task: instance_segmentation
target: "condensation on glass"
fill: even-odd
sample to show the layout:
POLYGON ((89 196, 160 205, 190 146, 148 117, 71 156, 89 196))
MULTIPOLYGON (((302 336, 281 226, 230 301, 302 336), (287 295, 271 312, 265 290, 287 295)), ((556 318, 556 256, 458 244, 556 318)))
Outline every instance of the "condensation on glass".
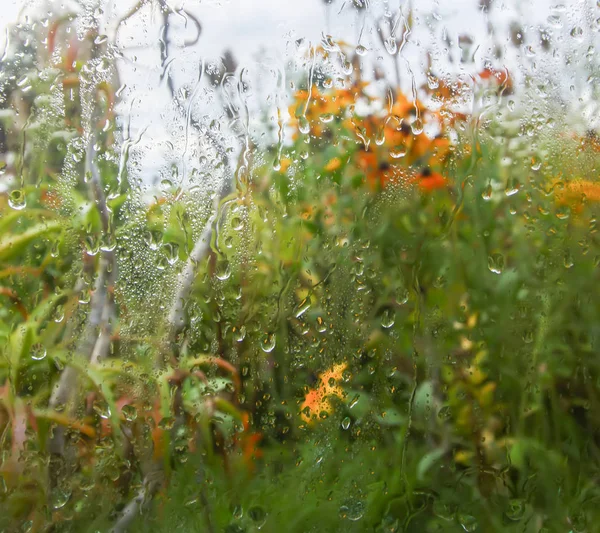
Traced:
POLYGON ((587 0, 463 0, 459 2, 394 0, 309 0, 302 2, 223 0, 84 0, 65 2, 9 0, 0 25, 0 529, 4 531, 410 532, 594 532, 599 522, 600 394, 600 242, 598 237, 600 145, 598 116, 600 4, 587 0))

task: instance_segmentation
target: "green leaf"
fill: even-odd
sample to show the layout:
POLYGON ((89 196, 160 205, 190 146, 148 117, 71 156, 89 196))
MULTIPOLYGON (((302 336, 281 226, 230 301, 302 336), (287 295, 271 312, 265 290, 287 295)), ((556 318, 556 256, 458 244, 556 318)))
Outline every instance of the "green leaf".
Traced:
POLYGON ((424 481, 427 473, 433 465, 441 459, 445 454, 446 450, 442 448, 437 448, 423 456, 419 462, 417 466, 417 477, 418 481, 424 481))
POLYGON ((53 221, 51 222, 39 223, 22 233, 15 235, 9 235, 0 240, 0 261, 9 259, 23 254, 25 248, 33 241, 49 233, 60 231, 63 227, 62 222, 53 221))

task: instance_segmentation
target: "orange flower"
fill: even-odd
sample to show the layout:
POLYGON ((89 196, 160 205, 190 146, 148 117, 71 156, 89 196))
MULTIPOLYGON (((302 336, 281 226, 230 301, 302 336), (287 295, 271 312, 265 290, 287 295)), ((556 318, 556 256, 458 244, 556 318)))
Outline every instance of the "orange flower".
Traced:
POLYGON ((445 188, 448 184, 448 180, 443 176, 437 172, 433 172, 428 168, 427 168, 409 182, 414 183, 416 182, 421 191, 429 193, 435 190, 445 188))
POLYGON ((573 207, 575 212, 581 212, 584 200, 594 202, 600 202, 600 183, 587 180, 577 180, 565 184, 564 188, 556 193, 557 202, 562 205, 569 204, 573 207))
POLYGON ((359 150, 356 155, 358 167, 366 174, 373 172, 378 166, 378 162, 376 154, 370 150, 359 150))
POLYGON ((400 118, 404 118, 410 115, 415 115, 416 111, 415 107, 420 110, 423 108, 418 100, 416 102, 409 100, 403 92, 397 91, 395 101, 392 107, 392 114, 400 118))
POLYGON ((330 369, 321 373, 316 388, 310 389, 306 395, 304 401, 301 406, 301 416, 305 422, 315 421, 322 412, 330 413, 333 409, 330 399, 333 396, 340 398, 344 397, 343 389, 337 384, 342 378, 342 374, 347 367, 347 363, 340 363, 335 365, 330 369))
POLYGON ((280 161, 280 167, 279 172, 284 173, 286 172, 291 164, 291 159, 287 158, 282 158, 280 161))
POLYGON ((249 471, 254 471, 255 467, 254 460, 261 458, 263 454, 262 450, 258 447, 263 438, 263 433, 251 431, 250 419, 248 412, 242 413, 243 431, 237 438, 241 448, 244 462, 249 471))
POLYGON ((509 73, 507 69, 501 70, 497 70, 491 67, 487 67, 482 71, 478 75, 481 80, 490 80, 496 83, 503 94, 511 94, 513 90, 513 83, 509 73))

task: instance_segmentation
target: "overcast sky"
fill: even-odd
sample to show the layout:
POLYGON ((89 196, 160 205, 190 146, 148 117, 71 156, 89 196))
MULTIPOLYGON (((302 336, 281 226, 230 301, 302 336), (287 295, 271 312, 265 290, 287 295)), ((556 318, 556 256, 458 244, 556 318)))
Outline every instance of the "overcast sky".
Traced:
MULTIPOLYGON (((176 11, 187 10, 202 23, 201 37, 193 47, 183 47, 184 42, 194 35, 194 26, 182 16, 171 18, 171 52, 173 60, 169 70, 176 88, 193 88, 198 78, 199 64, 220 58, 226 50, 231 50, 238 62, 258 84, 268 84, 271 70, 288 70, 301 52, 296 45, 296 40, 303 39, 305 44, 318 44, 325 33, 357 45, 358 39, 367 50, 366 60, 390 72, 397 57, 388 53, 377 36, 375 19, 387 13, 395 21, 408 13, 409 0, 368 0, 369 7, 361 13, 352 8, 352 0, 336 0, 327 8, 322 0, 167 0, 176 11)), ((570 46, 585 50, 590 25, 600 13, 594 0, 493 0, 490 12, 486 13, 480 8, 480 0, 415 0, 413 4, 414 29, 399 61, 405 73, 409 68, 421 84, 423 78, 426 51, 431 51, 437 69, 457 72, 480 68, 484 60, 493 58, 493 46, 499 45, 504 51, 503 59, 496 62, 498 67, 507 66, 514 72, 536 69, 538 76, 558 79, 560 71, 565 71, 564 82, 572 83, 564 65, 570 46), (539 33, 542 28, 550 30, 562 55, 543 54, 540 47, 539 33), (474 43, 470 52, 475 58, 475 64, 466 66, 457 61, 461 51, 458 44, 460 36, 468 36, 474 43), (511 26, 515 24, 521 27, 525 43, 519 50, 510 44, 511 26), (449 63, 445 47, 451 50, 455 62, 449 63), (493 23, 495 37, 489 34, 489 21, 493 23), (583 29, 583 38, 578 34, 577 28, 583 29)), ((161 18, 153 2, 148 1, 144 7, 120 27, 117 42, 125 58, 119 62, 121 81, 127 86, 122 92, 122 110, 130 108, 132 137, 144 129, 145 135, 137 150, 144 153, 144 165, 157 168, 184 148, 177 146, 182 117, 176 115, 165 83, 160 80, 166 69, 160 59, 161 18), (164 142, 171 138, 171 145, 164 142)), ((135 0, 103 0, 106 33, 114 32, 114 22, 135 6, 135 0)), ((0 27, 15 21, 22 6, 42 6, 45 0, 0 0, 2 7, 0 27)), ((215 103, 207 93, 201 93, 194 102, 193 113, 209 113, 215 103)), ((48 0, 49 11, 65 2, 48 0)), ((91 6, 98 0, 80 0, 80 5, 91 6)), ((255 113, 250 120, 265 121, 264 115, 255 113)), ((4 48, 2 31, 0 50, 4 48)))

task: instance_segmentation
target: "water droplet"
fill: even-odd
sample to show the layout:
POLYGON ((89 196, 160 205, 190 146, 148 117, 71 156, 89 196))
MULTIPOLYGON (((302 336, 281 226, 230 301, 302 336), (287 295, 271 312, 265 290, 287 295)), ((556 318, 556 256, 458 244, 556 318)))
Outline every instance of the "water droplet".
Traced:
POLYGON ((104 43, 108 41, 108 36, 103 34, 99 34, 94 40, 94 44, 99 45, 104 43))
POLYGON ((87 492, 91 490, 95 487, 95 482, 93 478, 85 478, 80 482, 79 487, 82 491, 87 492))
POLYGON ((233 332, 233 337, 236 342, 241 342, 245 339, 246 335, 246 327, 243 325, 238 328, 234 327, 233 332))
POLYGON ((215 271, 215 274, 218 279, 223 281, 229 279, 231 272, 231 267, 229 261, 225 260, 220 260, 217 264, 215 271))
POLYGON ((34 360, 38 361, 42 360, 46 357, 47 353, 46 349, 44 345, 40 343, 37 343, 31 346, 31 358, 34 360))
POLYGON ((423 121, 419 118, 418 117, 411 125, 411 129, 414 135, 418 135, 422 134, 424 130, 424 126, 423 121))
POLYGON ((523 333, 522 338, 525 344, 529 344, 533 342, 534 338, 534 332, 531 330, 527 330, 523 333))
POLYGON ((175 418, 173 417, 163 417, 159 422, 158 427, 163 430, 171 430, 174 426, 175 422, 175 418))
POLYGON ((169 265, 174 265, 178 261, 179 257, 179 245, 176 243, 169 242, 163 244, 163 250, 166 260, 169 265))
POLYGON ((506 186, 505 191, 505 195, 508 197, 512 196, 518 193, 520 189, 520 184, 517 180, 513 178, 513 179, 509 180, 506 186))
POLYGON ((304 298, 297 307, 295 311, 295 317, 298 318, 304 314, 311 306, 311 302, 309 298, 304 298))
POLYGON ((17 86, 21 88, 27 85, 30 81, 28 76, 26 75, 25 75, 19 79, 16 84, 17 86))
POLYGON ((451 408, 448 406, 444 406, 439 410, 438 414, 438 418, 442 421, 446 421, 450 419, 452 415, 451 408))
POLYGON ((269 353, 272 352, 276 345, 276 335, 273 333, 269 333, 265 334, 261 342, 261 348, 265 353, 269 353))
POLYGON ((468 514, 463 513, 459 513, 457 516, 459 523, 465 532, 470 533, 477 531, 478 525, 477 519, 473 516, 468 514))
POLYGON ((403 288, 396 291, 396 293, 395 300, 398 305, 403 305, 407 303, 410 295, 408 290, 403 288))
POLYGON ((393 159, 397 159, 401 158, 405 156, 407 152, 405 146, 399 146, 401 147, 396 147, 392 149, 390 149, 390 155, 393 159))
POLYGON ((449 521, 453 520, 455 515, 455 509, 450 505, 446 502, 440 499, 436 499, 433 503, 432 508, 433 513, 440 518, 444 520, 449 521))
POLYGON ((360 399, 360 395, 358 394, 356 394, 352 399, 349 404, 349 408, 351 409, 357 405, 360 399))
POLYGON ((488 257, 488 268, 492 273, 496 274, 500 274, 503 272, 505 265, 505 260, 503 255, 499 253, 495 253, 488 257))
POLYGON ((150 249, 155 250, 159 248, 163 237, 162 232, 154 230, 150 230, 145 233, 145 241, 148 245, 150 249))
POLYGON ((109 419, 111 415, 110 407, 106 401, 102 400, 96 400, 93 404, 93 409, 101 418, 105 419, 109 419))
POLYGON ((24 192, 20 189, 16 189, 9 194, 8 203, 11 208, 15 210, 23 210, 26 206, 26 198, 24 192))
POLYGON ((368 49, 362 45, 358 45, 356 48, 356 53, 360 56, 364 56, 368 53, 368 49))
POLYGON ((342 429, 347 430, 348 430, 351 424, 351 420, 350 417, 346 417, 342 420, 341 425, 342 429))
POLYGON ((327 331, 327 326, 325 322, 322 317, 317 317, 316 322, 316 329, 319 333, 323 333, 327 331))
POLYGON ((267 515, 266 511, 260 506, 254 506, 248 509, 248 515, 252 521, 256 523, 256 528, 261 528, 266 521, 267 515))
POLYGON ((127 421, 131 422, 137 419, 137 409, 132 405, 126 405, 122 407, 122 412, 123 416, 127 421))
POLYGON ((91 291, 89 288, 85 288, 80 291, 78 299, 78 303, 84 305, 89 303, 91 299, 91 291))
POLYGON ((310 125, 306 117, 302 116, 298 118, 298 127, 299 131, 303 134, 308 134, 310 131, 310 125))
POLYGON ((60 509, 66 505, 69 500, 71 496, 71 490, 67 489, 56 488, 52 493, 50 499, 53 509, 60 509))
POLYGON ((335 117, 335 115, 331 113, 328 113, 321 115, 319 118, 320 121, 324 123, 329 123, 333 121, 335 117))
POLYGON ((574 266, 574 262, 572 256, 570 252, 566 252, 564 258, 564 264, 565 268, 569 269, 573 267, 574 266))
POLYGON ((53 315, 53 319, 55 323, 60 323, 63 321, 64 317, 64 309, 62 306, 58 306, 54 311, 53 315))
POLYGON ((533 156, 531 162, 531 169, 535 171, 537 171, 541 168, 542 164, 542 162, 540 158, 533 156))
POLYGON ((518 521, 522 519, 525 514, 526 508, 526 503, 523 499, 516 498, 509 500, 507 508, 505 512, 507 518, 514 521, 518 521))
POLYGON ((558 219, 563 220, 568 219, 570 216, 570 208, 567 206, 561 206, 557 209, 556 216, 558 219))
POLYGON ((493 190, 491 184, 488 184, 487 186, 482 193, 482 197, 485 201, 489 201, 491 199, 493 190))
POLYGON ((341 519, 346 519, 352 521, 356 521, 360 520, 363 516, 365 511, 365 507, 364 503, 360 500, 356 499, 348 499, 340 506, 339 511, 339 515, 341 519))
POLYGON ((103 236, 101 240, 100 250, 105 252, 109 252, 114 251, 117 245, 116 239, 114 235, 109 233, 103 236))
POLYGON ((393 309, 387 308, 389 309, 385 309, 382 315, 381 320, 381 326, 387 329, 391 328, 394 325, 395 321, 395 312, 393 309))
POLYGON ((231 228, 237 231, 241 230, 243 227, 243 221, 241 217, 236 216, 234 217, 233 217, 231 221, 231 228))
POLYGON ((390 37, 386 39, 385 38, 384 45, 385 47, 387 52, 391 55, 395 55, 397 53, 398 49, 397 42, 394 38, 390 37))
POLYGON ((576 26, 572 28, 569 35, 579 42, 582 42, 584 33, 582 28, 580 26, 576 26))

